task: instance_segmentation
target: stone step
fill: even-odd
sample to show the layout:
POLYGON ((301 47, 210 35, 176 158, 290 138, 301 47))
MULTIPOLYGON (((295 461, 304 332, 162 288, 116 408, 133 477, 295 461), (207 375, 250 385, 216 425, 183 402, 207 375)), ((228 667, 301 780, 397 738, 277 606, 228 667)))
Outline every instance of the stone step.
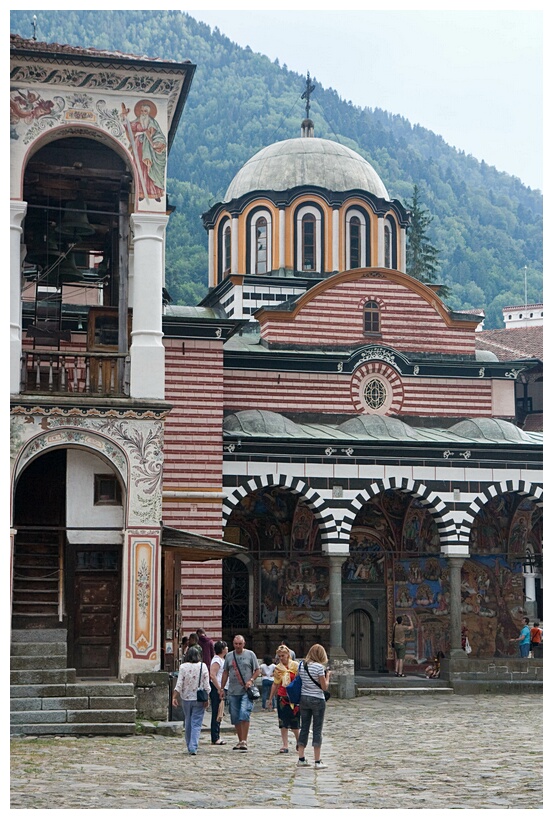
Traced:
POLYGON ((118 735, 134 735, 136 731, 135 723, 69 723, 64 723, 26 724, 20 724, 11 726, 10 734, 15 736, 28 735, 32 736, 49 735, 85 735, 89 736, 93 735, 97 736, 118 735))
POLYGON ((123 697, 80 697, 59 696, 55 697, 10 697, 10 711, 40 711, 63 710, 100 710, 104 711, 123 710, 135 710, 135 696, 123 697))
POLYGON ((11 643, 45 643, 60 642, 67 643, 67 630, 60 628, 35 628, 31 629, 13 629, 11 633, 11 643))
POLYGON ((66 654, 54 655, 40 656, 35 655, 29 656, 25 655, 15 656, 11 656, 10 666, 12 671, 25 670, 36 670, 67 669, 67 658, 66 654))
POLYGON ((106 682, 85 682, 81 681, 77 682, 73 681, 67 684, 66 691, 68 696, 110 697, 125 697, 134 696, 134 686, 132 683, 106 682))
POLYGON ((104 710, 88 710, 79 709, 75 710, 55 710, 17 711, 11 712, 10 723, 15 726, 19 724, 38 725, 49 723, 61 724, 65 722, 69 723, 92 724, 115 723, 130 723, 134 725, 136 717, 136 709, 131 709, 102 711, 104 710))
MULTIPOLYGON (((12 658, 18 656, 29 656, 44 657, 54 655, 62 655, 67 656, 67 646, 66 642, 61 642, 12 642, 11 647, 11 654, 12 658)), ((65 664, 61 667, 66 667, 65 664)))
POLYGON ((453 689, 448 687, 431 687, 413 686, 401 688, 395 686, 377 687, 373 687, 357 688, 357 696, 386 696, 409 695, 435 695, 454 694, 453 689))
POLYGON ((43 685, 60 683, 75 683, 76 679, 76 673, 75 669, 66 669, 46 670, 15 670, 10 672, 10 681, 12 685, 28 685, 39 684, 43 685))

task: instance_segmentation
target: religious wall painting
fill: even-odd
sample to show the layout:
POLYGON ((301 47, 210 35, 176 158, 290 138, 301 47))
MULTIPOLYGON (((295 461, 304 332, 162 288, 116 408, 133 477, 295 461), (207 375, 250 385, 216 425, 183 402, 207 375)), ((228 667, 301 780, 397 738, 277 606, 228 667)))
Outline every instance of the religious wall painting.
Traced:
POLYGON ((260 613, 260 624, 266 625, 275 624, 329 624, 329 569, 322 558, 311 558, 307 560, 297 554, 296 559, 278 558, 261 560, 259 565, 260 613))
POLYGON ((385 582, 385 571, 386 567, 385 552, 386 539, 381 531, 368 526, 356 526, 351 530, 349 555, 342 567, 342 576, 344 581, 349 582, 381 583, 385 582))
MULTIPOLYGON (((517 653, 509 639, 518 635, 520 618, 524 613, 524 583, 520 561, 509 562, 502 556, 475 556, 465 561, 461 574, 461 606, 462 622, 467 628, 473 656, 505 656, 517 653)), ((416 633, 411 639, 413 655, 410 662, 424 662, 436 654, 445 640, 448 650, 450 610, 449 574, 446 559, 434 556, 395 562, 394 569, 394 596, 395 616, 406 612, 414 620, 416 633), (429 646, 433 646, 433 653, 428 653, 429 646)))

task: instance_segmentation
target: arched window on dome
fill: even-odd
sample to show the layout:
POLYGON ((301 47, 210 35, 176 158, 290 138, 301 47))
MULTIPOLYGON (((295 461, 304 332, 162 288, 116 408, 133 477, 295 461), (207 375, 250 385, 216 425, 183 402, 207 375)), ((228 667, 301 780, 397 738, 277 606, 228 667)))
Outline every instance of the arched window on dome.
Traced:
POLYGON ((296 268, 300 271, 322 273, 322 215, 318 208, 309 205, 299 208, 296 214, 296 268))
POLYGON ((259 275, 263 275, 269 272, 272 268, 272 224, 271 215, 268 210, 261 210, 254 213, 249 219, 250 243, 249 261, 248 272, 259 275))
POLYGON ((369 221, 365 212, 359 209, 349 209, 346 215, 346 270, 370 266, 370 257, 368 237, 368 229, 369 221))
POLYGON ((230 219, 225 219, 221 224, 219 230, 219 255, 218 253, 219 261, 218 265, 219 269, 219 281, 230 274, 231 264, 231 224, 230 219))
POLYGON ((380 334, 381 330, 380 313, 380 306, 375 300, 368 300, 364 306, 363 312, 364 334, 380 334))
POLYGON ((397 233, 395 221, 387 217, 384 224, 384 267, 393 269, 397 269, 397 233))

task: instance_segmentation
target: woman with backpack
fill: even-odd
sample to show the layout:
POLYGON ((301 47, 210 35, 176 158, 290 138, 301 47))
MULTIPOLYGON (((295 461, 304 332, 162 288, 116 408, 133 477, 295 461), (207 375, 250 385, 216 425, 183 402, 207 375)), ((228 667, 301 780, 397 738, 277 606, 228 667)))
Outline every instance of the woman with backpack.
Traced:
POLYGON ((309 650, 304 660, 300 663, 298 674, 301 678, 300 718, 301 724, 297 748, 298 752, 298 767, 305 767, 311 765, 305 758, 305 750, 308 740, 311 723, 313 724, 313 734, 312 741, 314 753, 314 765, 316 770, 327 767, 321 760, 322 732, 326 703, 325 692, 328 691, 331 671, 327 668, 328 658, 325 649, 320 644, 315 644, 309 650))

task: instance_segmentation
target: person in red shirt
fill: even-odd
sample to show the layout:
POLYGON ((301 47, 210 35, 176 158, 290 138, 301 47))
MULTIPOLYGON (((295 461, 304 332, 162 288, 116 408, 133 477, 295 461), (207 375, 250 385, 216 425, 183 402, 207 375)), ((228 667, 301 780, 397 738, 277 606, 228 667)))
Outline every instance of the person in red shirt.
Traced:
POLYGON ((541 649, 542 643, 542 636, 543 632, 539 625, 539 622, 534 622, 533 626, 530 630, 530 657, 536 657, 536 650, 539 655, 541 649))

